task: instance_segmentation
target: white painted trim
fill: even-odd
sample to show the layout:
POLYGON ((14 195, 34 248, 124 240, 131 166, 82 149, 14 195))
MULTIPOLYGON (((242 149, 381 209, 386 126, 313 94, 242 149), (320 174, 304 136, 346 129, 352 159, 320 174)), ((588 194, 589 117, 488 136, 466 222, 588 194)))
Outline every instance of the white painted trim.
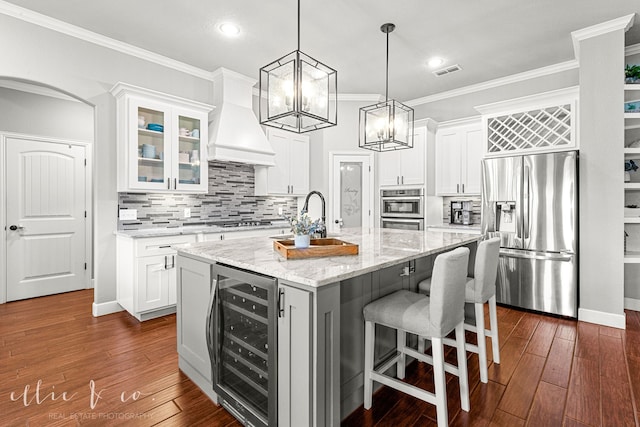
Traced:
POLYGON ((5 185, 6 173, 5 162, 6 142, 6 138, 4 134, 0 134, 0 164, 2 167, 2 171, 0 174, 0 222, 3 226, 1 230, 3 232, 0 236, 0 271, 5 272, 0 275, 0 304, 6 303, 7 299, 7 289, 6 248, 7 244, 6 217, 6 202, 5 185))
POLYGON ((471 125, 478 125, 482 123, 482 118, 480 115, 468 117, 446 121, 438 123, 437 129, 452 127, 466 126, 471 125))
POLYGON ((625 56, 632 56, 630 55, 640 54, 640 43, 634 45, 628 46, 625 49, 625 56))
POLYGON ((85 102, 77 98, 70 96, 58 89, 55 89, 44 85, 31 83, 13 78, 9 79, 4 79, 0 76, 0 87, 12 90, 30 93, 37 95, 60 99, 72 102, 85 102))
POLYGON ((92 316, 97 317, 122 311, 124 309, 115 301, 111 301, 103 303, 92 303, 92 316))
POLYGON ((162 102, 168 103, 172 106, 200 110, 205 113, 208 113, 215 108, 213 105, 208 104, 152 90, 122 82, 118 82, 109 90, 116 99, 126 94, 140 96, 145 98, 154 97, 158 99, 162 102))
POLYGON ((558 105, 565 103, 575 102, 578 98, 579 94, 579 86, 573 86, 571 87, 555 90, 493 103, 473 107, 483 115, 509 113, 524 111, 534 108, 539 108, 558 105))
POLYGON ((384 101, 384 96, 379 94, 358 94, 338 93, 338 101, 348 101, 359 102, 357 101, 364 102, 370 102, 375 103, 384 101))
POLYGON ((572 32, 571 35, 572 38, 575 56, 579 63, 580 55, 580 50, 579 43, 586 39, 598 36, 617 30, 624 30, 625 33, 633 24, 635 18, 635 13, 608 21, 578 30, 572 32))
MULTIPOLYGON (((5 171, 6 142, 7 138, 24 139, 49 143, 80 146, 84 148, 87 162, 85 173, 85 209, 87 212, 87 220, 85 223, 85 260, 87 264, 87 269, 85 273, 85 289, 89 289, 95 286, 92 276, 93 268, 94 249, 93 228, 93 214, 94 210, 93 199, 94 184, 93 167, 94 162, 93 153, 93 141, 87 141, 64 139, 51 137, 10 132, 2 132, 0 135, 0 163, 5 171)), ((7 291, 8 285, 7 280, 6 257, 6 231, 5 229, 0 240, 0 271, 5 272, 0 277, 0 304, 7 302, 7 291)), ((0 175, 0 224, 6 224, 5 215, 6 215, 5 172, 0 175)), ((95 107, 91 105, 87 105, 94 109, 94 134, 96 128, 95 111, 95 107)))
POLYGON ((625 297, 624 300, 624 308, 628 310, 640 311, 640 299, 630 298, 625 297))
POLYGON ((224 78, 238 80, 251 86, 254 86, 257 82, 257 80, 240 73, 234 71, 223 67, 220 67, 211 73, 211 79, 214 80, 224 78))
POLYGON ((18 19, 73 37, 104 47, 179 71, 188 74, 207 80, 211 80, 211 72, 167 57, 108 37, 59 20, 22 7, 0 0, 0 13, 18 19))
POLYGON ((626 317, 624 313, 620 314, 616 314, 580 308, 578 310, 578 320, 581 321, 586 322, 622 329, 626 329, 626 317))
MULTIPOLYGON (((351 151, 331 151, 328 153, 329 163, 329 186, 328 197, 329 205, 333 204, 334 193, 335 189, 333 184, 334 180, 334 165, 336 156, 341 156, 368 157, 370 169, 369 186, 369 197, 371 214, 369 217, 369 227, 375 227, 376 205, 377 199, 375 189, 376 180, 375 157, 375 152, 351 151)), ((331 208, 327 216, 327 220, 329 224, 328 231, 334 228, 334 212, 331 208)))
POLYGON ((454 97, 468 94, 502 86, 562 72, 578 68, 579 64, 576 60, 572 60, 564 62, 500 78, 477 84, 467 86, 452 90, 407 101, 405 104, 412 107, 454 97))

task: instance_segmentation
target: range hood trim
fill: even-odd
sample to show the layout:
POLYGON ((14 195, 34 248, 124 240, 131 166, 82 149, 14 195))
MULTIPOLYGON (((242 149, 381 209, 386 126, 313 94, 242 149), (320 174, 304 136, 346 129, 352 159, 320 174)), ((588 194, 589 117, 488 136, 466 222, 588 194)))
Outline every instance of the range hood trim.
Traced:
POLYGON ((209 128, 210 139, 208 144, 209 150, 208 160, 230 161, 263 166, 275 166, 275 154, 252 108, 253 99, 253 90, 256 80, 224 68, 220 68, 212 74, 214 86, 214 103, 219 107, 213 112, 209 128))

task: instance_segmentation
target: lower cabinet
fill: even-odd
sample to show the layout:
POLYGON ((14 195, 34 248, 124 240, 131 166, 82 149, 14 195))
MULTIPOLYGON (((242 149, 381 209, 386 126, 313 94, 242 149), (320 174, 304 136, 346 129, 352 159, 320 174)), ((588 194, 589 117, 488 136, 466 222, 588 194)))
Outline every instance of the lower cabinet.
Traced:
POLYGON ((279 283, 278 351, 278 427, 295 426, 312 426, 312 387, 312 352, 311 294, 306 291, 279 283))
POLYGON ((179 367, 217 404, 217 398, 213 392, 211 364, 206 339, 206 322, 212 293, 211 264, 185 257, 179 256, 177 264, 177 349, 179 356, 179 367))
POLYGON ((116 240, 117 250, 117 300, 120 305, 137 319, 142 321, 175 312, 176 300, 176 265, 177 251, 171 247, 178 244, 193 243, 197 240, 195 235, 180 235, 175 236, 140 238, 132 238, 119 235, 116 240))

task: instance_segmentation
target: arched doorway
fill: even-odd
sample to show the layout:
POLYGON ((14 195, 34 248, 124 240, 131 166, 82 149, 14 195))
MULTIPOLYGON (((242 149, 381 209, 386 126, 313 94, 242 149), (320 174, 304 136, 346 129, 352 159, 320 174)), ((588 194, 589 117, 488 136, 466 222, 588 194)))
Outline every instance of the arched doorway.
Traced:
POLYGON ((95 131, 94 106, 75 95, 42 83, 18 78, 0 76, 0 163, 4 172, 0 177, 0 217, 4 231, 0 240, 0 297, 0 303, 15 300, 91 287, 93 261, 92 156, 95 131))

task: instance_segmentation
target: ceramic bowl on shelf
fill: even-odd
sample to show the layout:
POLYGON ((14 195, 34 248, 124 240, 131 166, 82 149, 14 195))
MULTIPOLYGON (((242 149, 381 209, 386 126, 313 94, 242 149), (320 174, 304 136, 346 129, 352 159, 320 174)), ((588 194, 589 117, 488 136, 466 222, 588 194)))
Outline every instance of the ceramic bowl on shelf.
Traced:
POLYGON ((147 125, 147 129, 150 130, 154 131, 163 132, 164 127, 162 126, 164 125, 154 123, 150 123, 147 125))
POLYGON ((147 182, 147 177, 145 176, 138 176, 138 182, 147 182))
POLYGON ((150 182, 158 183, 159 182, 164 182, 164 179, 160 178, 153 178, 149 180, 151 181, 150 182))

